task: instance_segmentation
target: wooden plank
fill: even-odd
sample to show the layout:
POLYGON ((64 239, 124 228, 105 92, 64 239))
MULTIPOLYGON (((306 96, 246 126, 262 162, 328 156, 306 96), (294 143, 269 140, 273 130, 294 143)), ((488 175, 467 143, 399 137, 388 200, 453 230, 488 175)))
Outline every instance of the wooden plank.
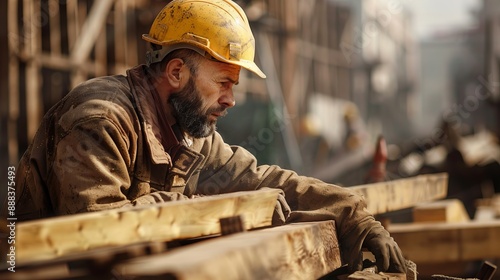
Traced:
POLYGON ((141 40, 137 40, 137 35, 138 31, 135 24, 135 20, 138 16, 138 8, 136 11, 136 5, 135 1, 125 1, 124 19, 125 23, 127 32, 126 33, 126 40, 125 47, 126 53, 125 57, 124 64, 128 67, 139 64, 138 56, 139 54, 138 47, 138 43, 141 40))
POLYGON ((55 264, 57 265, 40 266, 28 269, 24 268, 20 269, 17 265, 14 272, 4 269, 0 270, 0 279, 19 280, 45 279, 79 279, 77 278, 70 278, 67 264, 55 264))
MULTIPOLYGON (((27 139, 29 143, 34 136, 40 123, 43 113, 43 104, 40 91, 41 87, 41 66, 36 59, 30 59, 26 63, 26 101, 27 123, 27 139)), ((25 22, 25 27, 28 31, 24 36, 26 41, 24 45, 25 51, 28 55, 31 58, 37 57, 41 52, 41 23, 42 18, 35 16, 39 14, 41 2, 40 0, 36 0, 32 1, 24 0, 23 5, 24 12, 23 10, 24 17, 33 20, 25 22)))
POLYGON ((441 173, 437 174, 421 175, 413 177, 384 182, 355 186, 350 188, 364 197, 367 202, 367 210, 373 214, 378 214, 406 208, 412 207, 420 203, 445 198, 447 193, 448 177, 447 173, 441 173))
POLYGON ((155 241, 168 241, 177 239, 198 237, 220 233, 219 218, 239 215, 243 217, 245 229, 257 228, 271 225, 273 212, 279 191, 274 189, 256 191, 242 192, 198 198, 189 200, 169 202, 155 205, 72 215, 20 223, 17 228, 16 250, 18 263, 23 264, 41 260, 51 259, 73 253, 109 246, 124 245, 142 242, 155 241))
POLYGON ((383 272, 378 272, 378 268, 376 266, 376 261, 374 255, 367 251, 363 251, 363 257, 364 261, 362 270, 351 273, 346 266, 344 266, 328 275, 325 277, 321 278, 321 280, 333 279, 342 280, 417 280, 417 269, 416 265, 413 261, 409 260, 405 260, 405 264, 407 269, 407 273, 383 272))
POLYGON ((8 86, 8 121, 7 125, 8 133, 7 131, 8 143, 8 162, 13 163, 18 162, 19 158, 18 152, 19 148, 18 139, 18 123, 20 108, 19 93, 19 62, 16 55, 21 48, 21 36, 19 32, 18 19, 18 4, 16 0, 9 0, 7 6, 8 11, 7 16, 8 47, 9 55, 8 86))
POLYGON ((73 49, 76 39, 79 35, 79 26, 78 22, 80 16, 78 12, 78 2, 76 1, 66 1, 66 15, 65 19, 64 19, 67 25, 67 42, 69 50, 73 49))
POLYGON ((466 222, 470 220, 470 218, 465 209, 464 205, 460 200, 456 199, 447 199, 438 201, 421 204, 413 208, 413 222, 466 222))
POLYGON ((496 218, 500 218, 500 194, 497 194, 493 196, 494 197, 478 199, 475 201, 476 209, 474 217, 474 220, 491 220, 496 218))
MULTIPOLYGON (((287 102, 279 82, 279 77, 272 53, 273 48, 271 46, 269 34, 261 32, 257 34, 257 42, 259 46, 263 71, 268 76, 265 80, 268 94, 269 93, 271 101, 276 108, 278 112, 282 113, 285 117, 290 116, 289 110, 287 106, 287 102)), ((282 134, 286 136, 283 138, 286 152, 290 163, 291 169, 296 170, 301 166, 302 158, 293 125, 286 120, 283 124, 282 134)))
POLYGON ((481 221, 458 223, 396 224, 392 224, 387 228, 400 247, 405 257, 413 261, 419 266, 420 263, 439 263, 450 262, 469 261, 500 258, 500 221, 500 220, 495 220, 491 221, 481 221))
POLYGON ((81 67, 85 68, 87 73, 93 75, 98 75, 95 71, 96 68, 102 69, 106 67, 102 61, 96 61, 94 62, 90 61, 86 61, 77 65, 77 64, 68 57, 63 55, 51 54, 49 55, 41 53, 38 57, 34 58, 40 62, 45 68, 50 68, 55 70, 68 71, 73 70, 76 68, 81 67))
MULTIPOLYGON (((96 40, 94 53, 95 57, 94 59, 95 73, 96 76, 103 76, 107 74, 108 67, 107 64, 108 59, 107 52, 108 51, 107 30, 106 26, 99 31, 98 39, 96 40)), ((121 35, 122 37, 127 32, 123 32, 121 35)), ((120 1, 116 2, 119 3, 120 1)), ((115 59, 116 61, 116 56, 115 59)))
POLYGON ((460 141, 458 143, 458 147, 462 154, 465 162, 469 166, 480 165, 484 165, 491 162, 500 162, 500 148, 498 144, 498 138, 491 132, 486 131, 482 132, 479 132, 470 136, 460 137, 460 141))
MULTIPOLYGON (((95 1, 92 6, 88 16, 84 23, 80 34, 76 40, 74 47, 71 51, 71 59, 75 64, 79 65, 87 60, 94 45, 102 29, 105 28, 105 22, 115 0, 103 0, 99 1, 95 1)), ((72 88, 85 80, 87 75, 86 69, 81 68, 77 68, 72 77, 72 88)))
POLYGON ((193 279, 216 279, 220 280, 229 279, 317 279, 341 266, 339 246, 333 221, 292 224, 268 229, 239 233, 202 242, 182 248, 174 249, 167 253, 134 259, 117 265, 113 270, 117 276, 130 277, 143 277, 149 279, 180 279, 186 280, 193 279))
POLYGON ((371 271, 367 271, 363 270, 364 271, 357 271, 347 277, 347 279, 352 280, 406 280, 407 278, 405 274, 403 273, 383 273, 385 272, 376 273, 371 271))
MULTIPOLYGON (((43 260, 22 265, 16 263, 15 272, 14 274, 7 269, 9 264, 0 266, 0 279, 10 279, 12 280, 19 279, 93 279, 97 277, 97 279, 115 279, 112 274, 113 266, 118 263, 127 260, 143 256, 150 255, 159 254, 171 249, 168 242, 148 242, 137 244, 100 248, 68 255, 59 258, 48 260, 43 260)), ((172 247, 177 246, 182 246, 174 244, 172 247)))
POLYGON ((114 49, 114 53, 115 67, 114 72, 117 73, 126 73, 120 71, 123 69, 117 69, 118 62, 122 62, 126 61, 127 38, 126 21, 126 10, 124 1, 117 1, 115 4, 113 13, 114 43, 115 41, 114 49))
POLYGON ((80 36, 76 40, 74 47, 71 53, 72 60, 76 63, 81 63, 87 59, 102 29, 105 25, 106 20, 109 12, 115 0, 102 0, 94 3, 84 24, 80 36))
POLYGON ((50 52, 56 54, 61 54, 61 23, 59 13, 60 13, 59 8, 59 1, 55 0, 49 0, 47 5, 48 5, 50 34, 50 52))

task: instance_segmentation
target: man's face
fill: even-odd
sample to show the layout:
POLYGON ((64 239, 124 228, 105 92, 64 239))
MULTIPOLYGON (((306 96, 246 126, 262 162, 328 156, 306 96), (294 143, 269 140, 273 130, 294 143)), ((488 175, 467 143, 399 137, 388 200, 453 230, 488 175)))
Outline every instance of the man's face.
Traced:
POLYGON ((182 89, 175 93, 171 94, 169 101, 174 110, 174 116, 182 129, 191 136, 197 138, 206 137, 214 133, 216 126, 217 118, 227 115, 227 109, 235 105, 232 88, 238 81, 240 68, 236 66, 204 59, 198 68, 196 77, 191 76, 186 84, 182 89))

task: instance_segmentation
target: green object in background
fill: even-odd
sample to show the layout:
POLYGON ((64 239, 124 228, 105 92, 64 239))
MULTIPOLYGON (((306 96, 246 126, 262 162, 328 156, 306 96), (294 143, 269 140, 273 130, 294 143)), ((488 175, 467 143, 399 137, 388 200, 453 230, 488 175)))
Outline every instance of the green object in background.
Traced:
POLYGON ((287 154, 284 148, 283 137, 283 120, 278 117, 276 109, 268 101, 264 101, 252 98, 250 94, 245 102, 237 105, 229 111, 229 113, 225 118, 219 119, 217 126, 217 130, 228 144, 242 146, 252 153, 257 159, 260 164, 276 164, 289 169, 289 162, 287 154))

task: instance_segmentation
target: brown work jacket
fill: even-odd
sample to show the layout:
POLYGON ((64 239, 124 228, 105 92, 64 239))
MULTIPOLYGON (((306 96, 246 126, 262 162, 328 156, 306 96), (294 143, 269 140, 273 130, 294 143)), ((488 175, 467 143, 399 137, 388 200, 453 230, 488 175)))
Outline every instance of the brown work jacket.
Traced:
POLYGON ((139 205, 152 204, 171 200, 188 199, 194 195, 209 195, 266 188, 278 188, 284 191, 277 208, 281 219, 275 219, 273 223, 334 220, 344 253, 359 254, 362 242, 369 230, 382 230, 381 226, 365 209, 365 203, 362 198, 348 189, 323 182, 314 178, 299 176, 295 172, 275 166, 264 165, 258 166, 255 157, 242 147, 227 145, 217 132, 205 138, 176 141, 171 131, 167 133, 159 131, 159 121, 152 93, 154 88, 146 73, 148 67, 138 66, 127 71, 127 76, 120 75, 95 78, 79 85, 69 93, 46 114, 34 139, 19 163, 16 182, 17 194, 16 214, 19 220, 24 220, 139 205), (167 143, 168 152, 161 143, 167 143))

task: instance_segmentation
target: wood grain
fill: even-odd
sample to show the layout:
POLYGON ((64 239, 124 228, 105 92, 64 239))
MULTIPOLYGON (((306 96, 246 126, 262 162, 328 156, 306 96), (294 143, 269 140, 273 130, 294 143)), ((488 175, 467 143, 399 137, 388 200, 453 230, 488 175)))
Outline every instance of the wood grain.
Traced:
POLYGON ((219 218, 242 215, 245 229, 252 229, 271 225, 273 212, 279 191, 271 189, 255 191, 242 192, 198 198, 190 200, 169 202, 145 207, 122 209, 80 214, 20 223, 17 228, 17 234, 16 247, 18 264, 25 264, 30 262, 55 258, 70 254, 108 246, 127 245, 141 242, 156 241, 166 241, 210 235, 220 233, 219 218))
POLYGON ((421 204, 413 208, 413 222, 466 222, 470 220, 470 218, 465 209, 464 205, 460 200, 456 199, 447 199, 443 200, 437 201, 421 204))
POLYGON ((306 279, 317 279, 341 266, 339 247, 333 221, 293 224, 261 230, 240 233, 221 237, 176 249, 163 254, 138 258, 117 265, 114 270, 116 274, 125 278, 130 277, 143 277, 149 279, 215 279, 219 280, 230 279, 306 279))
POLYGON ((405 280, 407 279, 405 274, 403 273, 385 273, 383 272, 377 273, 366 271, 357 271, 347 277, 348 280, 405 280))
POLYGON ((445 173, 422 175, 390 181, 356 186, 349 188, 362 195, 367 200, 367 210, 373 214, 379 214, 412 207, 420 203, 445 198, 447 194, 448 180, 448 175, 445 173))
POLYGON ((493 259, 500 257, 500 220, 493 220, 491 221, 481 221, 454 223, 391 224, 388 228, 391 235, 398 244, 406 258, 414 261, 417 265, 427 263, 436 263, 493 259))

